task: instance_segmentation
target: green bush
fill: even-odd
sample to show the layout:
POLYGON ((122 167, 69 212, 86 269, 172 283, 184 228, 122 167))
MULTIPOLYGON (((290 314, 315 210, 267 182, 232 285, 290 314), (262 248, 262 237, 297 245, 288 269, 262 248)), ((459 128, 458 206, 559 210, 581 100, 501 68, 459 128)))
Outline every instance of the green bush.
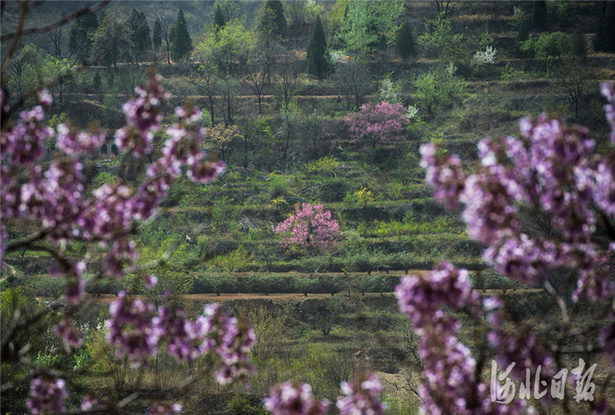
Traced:
POLYGON ((266 415, 269 413, 267 411, 259 401, 259 397, 252 397, 255 399, 248 399, 248 397, 237 394, 234 394, 232 398, 228 402, 226 406, 227 412, 231 415, 266 415))
POLYGON ((346 180, 342 179, 334 179, 336 180, 329 181, 322 184, 319 195, 320 200, 324 202, 329 203, 341 202, 349 191, 349 186, 346 180))
POLYGON ((286 195, 289 193, 288 179, 284 176, 280 176, 272 174, 268 182, 268 189, 271 197, 275 198, 286 195))

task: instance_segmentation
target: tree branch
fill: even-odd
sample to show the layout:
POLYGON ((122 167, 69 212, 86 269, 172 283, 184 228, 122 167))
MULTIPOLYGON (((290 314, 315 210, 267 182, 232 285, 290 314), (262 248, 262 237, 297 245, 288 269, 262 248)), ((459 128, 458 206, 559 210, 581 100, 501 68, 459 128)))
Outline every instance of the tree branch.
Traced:
MULTIPOLYGON (((67 16, 45 26, 28 28, 23 30, 18 29, 17 31, 5 34, 0 37, 0 41, 5 41, 26 35, 46 32, 55 29, 68 23, 86 14, 94 13, 101 9, 110 3, 111 0, 102 0, 94 6, 82 8, 67 16)), ((26 1, 24 4, 28 4, 26 1)))

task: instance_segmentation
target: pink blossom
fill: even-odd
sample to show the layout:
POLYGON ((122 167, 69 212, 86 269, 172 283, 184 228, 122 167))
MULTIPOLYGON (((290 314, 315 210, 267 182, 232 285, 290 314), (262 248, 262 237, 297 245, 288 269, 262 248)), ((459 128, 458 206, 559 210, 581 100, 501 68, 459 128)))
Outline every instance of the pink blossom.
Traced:
POLYGON ((299 205, 295 206, 295 214, 291 215, 287 219, 276 226, 275 231, 281 235, 280 245, 286 248, 293 245, 308 249, 315 249, 322 252, 334 247, 342 237, 342 233, 339 229, 339 224, 336 220, 332 219, 330 211, 325 211, 323 205, 317 205, 313 206, 309 203, 303 203, 301 207, 299 205))
POLYGON ((355 141, 362 139, 370 140, 374 148, 378 142, 390 142, 403 140, 405 127, 410 123, 404 115, 405 109, 401 104, 393 104, 383 101, 378 104, 369 103, 362 105, 358 113, 348 114, 344 119, 350 133, 351 139, 355 141))

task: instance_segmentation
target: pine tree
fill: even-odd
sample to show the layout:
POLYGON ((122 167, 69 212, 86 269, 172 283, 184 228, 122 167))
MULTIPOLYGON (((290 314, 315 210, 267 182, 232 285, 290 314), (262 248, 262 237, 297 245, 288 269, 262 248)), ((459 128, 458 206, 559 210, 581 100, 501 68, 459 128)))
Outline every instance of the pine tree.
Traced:
POLYGON ((175 25, 172 37, 171 56, 173 60, 177 61, 185 58, 189 55, 193 48, 191 39, 187 29, 187 25, 185 19, 183 11, 180 9, 178 13, 177 24, 175 25))
POLYGON ((135 58, 141 53, 151 49, 152 45, 150 34, 150 29, 144 13, 140 12, 133 8, 131 15, 128 21, 128 24, 132 32, 131 37, 135 58))
POLYGON ((603 28, 604 26, 604 51, 609 52, 615 52, 615 2, 611 1, 608 4, 604 19, 603 28))
POLYGON ((546 26, 548 14, 547 5, 546 1, 542 0, 535 0, 533 8, 532 20, 534 27, 538 29, 542 29, 546 26))
POLYGON ((157 50, 161 47, 162 43, 162 26, 160 20, 157 19, 155 22, 153 32, 153 46, 155 50, 157 50))
POLYGON ((227 23, 227 21, 224 15, 224 13, 220 4, 216 4, 214 12, 214 30, 217 32, 224 27, 227 23))
POLYGON ((327 51, 327 44, 321 21, 320 16, 317 16, 310 41, 307 48, 307 73, 322 78, 325 76, 328 68, 327 51))
POLYGON ((399 55, 403 60, 407 60, 411 55, 416 55, 416 47, 414 38, 411 26, 408 22, 404 22, 400 29, 397 39, 397 50, 399 55))
POLYGON ((573 36, 571 44, 572 53, 576 56, 583 57, 587 56, 587 48, 584 36, 581 32, 577 31, 573 36))
POLYGON ((268 0, 264 6, 267 7, 273 11, 275 24, 275 35, 279 36, 280 38, 284 36, 287 30, 287 24, 286 20, 284 16, 284 12, 282 3, 278 0, 268 0))
POLYGON ((69 34, 69 51, 78 56, 79 60, 84 63, 89 59, 92 47, 92 43, 91 34, 98 28, 98 21, 95 14, 91 13, 88 13, 77 19, 71 28, 69 34))

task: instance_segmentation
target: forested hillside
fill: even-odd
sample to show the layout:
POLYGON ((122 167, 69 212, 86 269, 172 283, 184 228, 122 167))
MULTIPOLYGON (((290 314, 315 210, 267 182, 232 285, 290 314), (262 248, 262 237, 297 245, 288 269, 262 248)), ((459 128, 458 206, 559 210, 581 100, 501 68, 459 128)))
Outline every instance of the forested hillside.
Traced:
MULTIPOLYGON (((71 153, 81 166, 78 174, 62 170, 64 177, 83 176, 78 192, 103 199, 103 188, 125 208, 117 190, 154 192, 159 208, 146 214, 135 207, 121 240, 90 238, 84 230, 97 219, 71 212, 77 236, 55 236, 45 217, 3 213, 2 298, 2 332, 14 330, 16 309, 25 315, 52 314, 26 334, 28 363, 3 362, 3 412, 27 412, 29 371, 44 367, 77 375, 67 382, 69 409, 79 408, 79 396, 92 392, 102 402, 121 402, 136 393, 139 397, 107 410, 145 413, 143 398, 164 401, 184 387, 183 380, 197 373, 209 378, 180 399, 186 413, 263 414, 262 400, 274 384, 289 379, 310 383, 316 396, 335 401, 341 383, 378 371, 389 413, 418 414, 421 374, 425 367, 419 356, 419 333, 398 310, 393 293, 403 274, 424 275, 443 259, 467 271, 476 296, 499 295, 513 308, 517 320, 552 326, 553 332, 583 328, 585 321, 605 319, 607 307, 597 303, 566 303, 579 317, 568 322, 555 321, 562 302, 537 279, 513 279, 489 267, 482 254, 491 242, 475 237, 458 209, 446 209, 425 180, 425 143, 436 143, 438 158, 458 154, 467 172, 486 163, 476 147, 482 138, 519 135, 519 119, 544 113, 590 129, 597 157, 612 152, 600 83, 615 79, 615 1, 507 1, 239 1, 220 0, 168 2, 127 1, 109 3, 51 1, 32 7, 24 26, 20 26, 21 2, 2 2, 3 109, 3 147, 22 112, 37 103, 36 90, 48 87, 51 103, 45 110, 49 132, 35 166, 46 166, 71 153), (256 372, 247 391, 240 382, 224 386, 214 383, 209 356, 189 365, 162 353, 146 368, 134 369, 126 358, 114 357, 103 323, 111 317, 107 306, 122 292, 160 306, 181 304, 193 312, 214 301, 252 322, 257 340, 251 355, 256 372), (71 278, 57 278, 58 265, 81 264, 87 307, 73 309, 63 296, 74 285, 71 278), (67 308, 84 341, 65 356, 56 352, 65 348, 51 328, 67 308), (80 128, 92 136, 87 148, 71 148, 65 140, 80 128), (158 185, 157 159, 164 160, 177 179, 158 185), (196 137, 169 162, 173 137, 196 137), (86 7, 95 10, 74 19, 71 14, 86 7), (140 111, 153 111, 153 119, 139 120, 140 111), (207 172, 194 166, 206 161, 207 172)), ((516 201, 524 232, 560 238, 545 216, 516 201)), ((459 309, 454 312, 465 324, 459 335, 474 353, 486 344, 469 311, 459 309)), ((586 409, 532 400, 542 413, 585 413, 586 409)), ((594 228, 602 247, 609 223, 604 215, 594 228)), ((570 296, 576 282, 568 278, 553 289, 570 296)), ((12 199, 2 193, 9 210, 26 200, 23 194, 12 199)), ((567 353, 563 358, 568 363, 590 355, 567 353)), ((27 166, 33 181, 49 176, 27 166)), ((607 242, 602 265, 613 268, 607 242)), ((612 389, 606 380, 604 399, 612 401, 612 389)), ((3 177, 23 177, 7 166, 3 177)), ((593 361, 609 364, 604 354, 595 356, 593 361)))

